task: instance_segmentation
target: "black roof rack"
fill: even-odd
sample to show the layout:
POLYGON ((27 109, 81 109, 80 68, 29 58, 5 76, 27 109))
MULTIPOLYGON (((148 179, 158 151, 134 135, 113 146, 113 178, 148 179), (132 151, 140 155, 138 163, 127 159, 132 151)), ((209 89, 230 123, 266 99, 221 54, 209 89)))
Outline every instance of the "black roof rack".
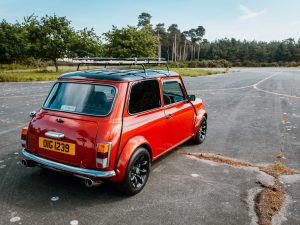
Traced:
POLYGON ((73 65, 77 65, 77 71, 79 71, 80 66, 83 65, 93 65, 97 66, 98 65, 102 65, 106 68, 107 65, 113 65, 117 66, 126 65, 141 65, 144 71, 146 74, 146 70, 145 65, 158 65, 165 64, 169 73, 169 68, 167 62, 164 58, 101 58, 95 57, 87 58, 89 57, 85 58, 66 58, 58 59, 58 63, 73 65))

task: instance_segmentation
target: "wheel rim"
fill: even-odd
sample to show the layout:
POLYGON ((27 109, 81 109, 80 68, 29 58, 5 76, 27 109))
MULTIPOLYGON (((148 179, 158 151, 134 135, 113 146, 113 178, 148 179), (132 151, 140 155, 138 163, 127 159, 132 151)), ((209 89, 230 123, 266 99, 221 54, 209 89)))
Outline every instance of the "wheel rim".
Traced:
POLYGON ((130 170, 130 181, 132 185, 135 189, 137 189, 143 186, 147 179, 149 172, 149 161, 148 157, 145 156, 147 155, 141 155, 134 163, 130 170))
POLYGON ((206 135, 207 127, 207 123, 205 119, 203 122, 202 120, 202 122, 199 129, 198 134, 200 138, 201 142, 202 141, 205 139, 206 135))

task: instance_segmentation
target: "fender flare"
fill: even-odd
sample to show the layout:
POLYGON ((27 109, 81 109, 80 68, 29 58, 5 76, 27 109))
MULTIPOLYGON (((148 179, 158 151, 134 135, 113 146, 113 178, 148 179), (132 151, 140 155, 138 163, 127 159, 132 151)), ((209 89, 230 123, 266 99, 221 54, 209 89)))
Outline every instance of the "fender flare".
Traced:
POLYGON ((200 125, 201 120, 203 117, 204 115, 207 119, 207 113, 204 109, 200 109, 197 114, 195 121, 195 124, 193 133, 193 137, 192 137, 193 139, 197 137, 196 136, 198 129, 200 125))
POLYGON ((112 181, 116 181, 119 182, 123 180, 125 176, 126 172, 127 166, 132 155, 139 146, 144 145, 148 146, 150 147, 146 149, 149 150, 150 155, 152 156, 152 152, 151 151, 149 142, 142 136, 135 136, 128 140, 122 150, 119 158, 117 162, 116 173, 116 177, 115 175, 112 179, 112 181))

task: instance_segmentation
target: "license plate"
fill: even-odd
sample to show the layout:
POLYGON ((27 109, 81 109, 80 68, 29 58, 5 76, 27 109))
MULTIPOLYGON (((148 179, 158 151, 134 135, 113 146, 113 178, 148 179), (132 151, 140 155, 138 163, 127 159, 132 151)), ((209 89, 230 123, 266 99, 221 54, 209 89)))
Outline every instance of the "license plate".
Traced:
POLYGON ((39 138, 39 148, 45 149, 53 151, 62 153, 71 155, 75 155, 75 144, 59 141, 51 139, 40 137, 39 138))

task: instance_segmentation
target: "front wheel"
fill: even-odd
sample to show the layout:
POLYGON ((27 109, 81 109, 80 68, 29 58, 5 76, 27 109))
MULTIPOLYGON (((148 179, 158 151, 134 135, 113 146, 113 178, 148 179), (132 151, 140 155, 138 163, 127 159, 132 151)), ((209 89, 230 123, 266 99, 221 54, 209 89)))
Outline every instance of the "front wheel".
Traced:
POLYGON ((207 128, 207 120, 205 116, 201 119, 201 120, 195 139, 192 140, 194 144, 200 144, 204 142, 206 136, 207 128))
POLYGON ((141 191, 144 187, 148 179, 150 173, 151 163, 151 158, 149 153, 145 148, 139 147, 133 154, 128 164, 126 171, 125 177, 120 186, 121 191, 129 195, 134 195, 141 191))

